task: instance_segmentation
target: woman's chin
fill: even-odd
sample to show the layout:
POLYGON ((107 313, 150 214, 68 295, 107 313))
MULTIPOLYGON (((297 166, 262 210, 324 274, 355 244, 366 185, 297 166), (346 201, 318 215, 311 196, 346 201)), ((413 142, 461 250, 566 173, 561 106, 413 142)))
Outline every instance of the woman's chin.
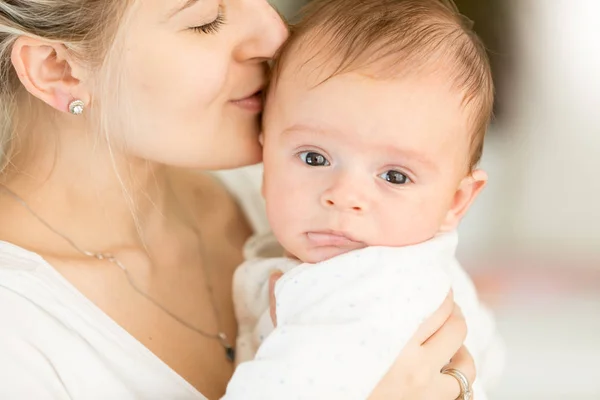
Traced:
POLYGON ((257 164, 262 162, 262 148, 258 142, 252 146, 246 146, 246 148, 240 148, 235 150, 231 149, 231 151, 222 153, 216 152, 209 159, 200 160, 203 165, 196 166, 196 168, 210 170, 220 170, 233 169, 251 165, 257 164))

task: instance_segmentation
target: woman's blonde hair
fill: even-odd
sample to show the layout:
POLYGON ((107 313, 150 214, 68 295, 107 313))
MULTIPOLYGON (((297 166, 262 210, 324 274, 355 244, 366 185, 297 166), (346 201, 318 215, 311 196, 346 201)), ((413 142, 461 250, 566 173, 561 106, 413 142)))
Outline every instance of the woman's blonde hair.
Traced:
MULTIPOLYGON (((10 161, 11 142, 14 137, 18 122, 16 118, 17 99, 23 91, 23 87, 18 78, 11 61, 12 47, 19 36, 27 36, 51 42, 64 44, 74 59, 85 63, 94 73, 96 87, 102 89, 111 75, 111 57, 106 57, 111 51, 119 24, 129 2, 128 0, 0 0, 0 174, 10 161)), ((98 95, 102 96, 107 91, 99 90, 98 95)))

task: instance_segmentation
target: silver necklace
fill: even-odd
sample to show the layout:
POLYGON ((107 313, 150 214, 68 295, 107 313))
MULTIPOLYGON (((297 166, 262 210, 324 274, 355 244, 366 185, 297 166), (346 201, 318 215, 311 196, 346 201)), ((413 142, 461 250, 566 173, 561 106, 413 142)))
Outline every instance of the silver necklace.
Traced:
POLYGON ((81 248, 72 240, 64 234, 57 230, 35 212, 31 208, 26 201, 5 186, 0 183, 0 188, 7 194, 25 208, 30 214, 51 231, 70 244, 75 250, 84 255, 93 258, 110 262, 117 266, 124 272, 130 286, 139 294, 155 305, 172 318, 187 328, 207 338, 219 341, 224 349, 227 360, 233 362, 235 358, 235 350, 229 341, 229 339, 222 329, 221 324, 220 314, 216 305, 212 286, 209 281, 206 269, 203 262, 203 269, 206 281, 206 288, 209 294, 214 315, 217 322, 219 332, 215 334, 206 332, 195 327, 172 312, 161 304, 147 293, 140 289, 135 283, 126 267, 113 255, 109 253, 97 253, 88 251, 81 248))

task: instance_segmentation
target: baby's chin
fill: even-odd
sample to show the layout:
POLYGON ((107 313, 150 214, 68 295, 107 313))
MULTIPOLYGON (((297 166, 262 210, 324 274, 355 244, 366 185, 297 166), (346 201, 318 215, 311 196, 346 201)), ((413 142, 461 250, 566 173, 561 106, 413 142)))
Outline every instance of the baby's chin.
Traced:
POLYGON ((322 262, 349 252, 351 251, 358 250, 355 248, 341 247, 335 246, 322 246, 320 247, 315 247, 299 249, 295 252, 287 252, 291 257, 299 260, 304 263, 308 263, 312 264, 322 262))

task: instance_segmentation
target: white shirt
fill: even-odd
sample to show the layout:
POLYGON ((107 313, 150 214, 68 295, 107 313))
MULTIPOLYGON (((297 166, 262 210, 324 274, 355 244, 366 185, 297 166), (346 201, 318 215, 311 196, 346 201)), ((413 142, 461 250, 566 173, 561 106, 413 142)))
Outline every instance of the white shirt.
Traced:
POLYGON ((457 240, 456 232, 452 232, 418 245, 395 248, 387 247, 371 247, 355 251, 315 264, 305 264, 286 258, 264 256, 272 253, 277 244, 272 235, 256 236, 249 241, 245 250, 247 261, 235 271, 233 296, 239 328, 237 347, 239 365, 228 388, 226 398, 254 400, 338 399, 351 400, 365 399, 389 369, 408 340, 413 336, 419 325, 439 307, 452 286, 455 299, 464 313, 469 330, 465 344, 475 359, 479 378, 474 387, 475 399, 486 399, 483 383, 491 383, 503 366, 502 342, 498 338, 493 319, 487 309, 479 303, 474 285, 454 257, 457 240), (269 314, 268 282, 270 273, 278 269, 286 272, 275 287, 278 325, 274 330, 269 314), (280 381, 278 385, 271 384, 274 378, 280 381))
MULTIPOLYGON (((43 400, 47 399, 116 400, 143 399, 154 400, 205 400, 204 396, 84 296, 40 256, 9 243, 0 241, 0 400, 43 400)), ((239 202, 256 232, 264 232, 267 228, 260 191, 260 167, 249 167, 240 170, 218 173, 220 178, 239 202)))

